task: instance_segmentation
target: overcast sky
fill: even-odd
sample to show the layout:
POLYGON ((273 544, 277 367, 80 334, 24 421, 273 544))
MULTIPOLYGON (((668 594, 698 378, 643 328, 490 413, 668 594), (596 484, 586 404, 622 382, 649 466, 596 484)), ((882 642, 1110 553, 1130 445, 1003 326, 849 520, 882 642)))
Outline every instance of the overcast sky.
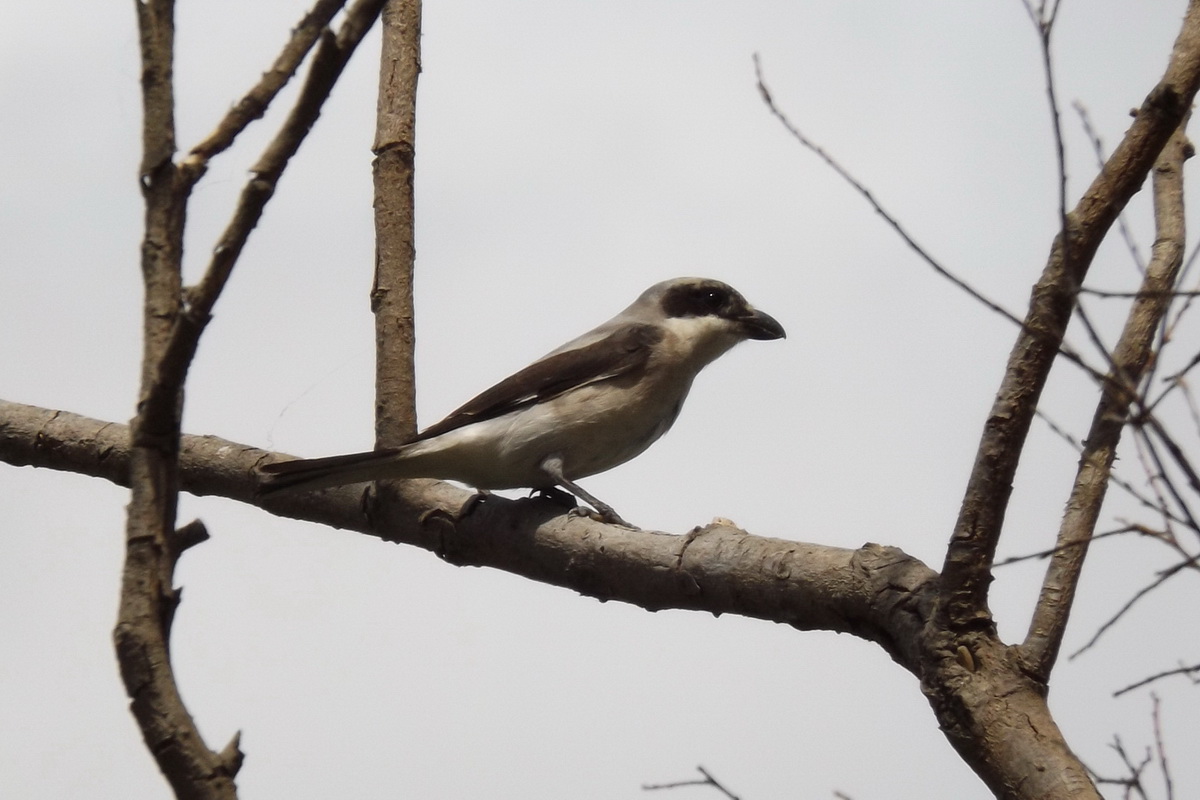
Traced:
MULTIPOLYGON (((641 527, 681 533, 721 515, 760 535, 854 547, 870 540, 900 547, 938 569, 1014 329, 932 273, 841 180, 785 133, 756 92, 752 56, 758 52, 779 107, 861 179, 926 248, 991 298, 1021 312, 1058 224, 1054 152, 1035 32, 1020 2, 581 2, 430 0, 425 10, 417 143, 418 407, 422 424, 625 306, 651 282, 684 274, 722 278, 784 323, 788 340, 743 345, 702 374, 675 429, 643 457, 583 484, 641 527)), ((238 780, 244 798, 645 798, 641 783, 689 779, 702 764, 745 800, 832 797, 835 789, 861 800, 988 796, 943 738, 914 678, 866 642, 755 621, 607 604, 491 570, 452 568, 426 552, 274 517, 226 500, 183 497, 180 521, 202 517, 214 538, 182 559, 173 652, 182 693, 210 746, 219 749, 239 729, 247 759, 238 780)), ((131 3, 0 3, 0 397, 123 422, 133 416, 140 332, 137 37, 131 3)), ((310 457, 370 448, 372 431, 371 158, 378 38, 358 53, 253 236, 204 340, 188 387, 185 429, 310 457)), ((126 491, 94 479, 0 464, 0 797, 158 798, 169 794, 128 713, 112 650, 126 491)), ((1148 690, 1111 700, 1112 690, 1195 655, 1195 593, 1152 597, 1092 652, 1057 667, 1051 703, 1070 743, 1089 765, 1115 775, 1114 733, 1139 757, 1152 740, 1148 690)), ((1065 2, 1054 49, 1062 102, 1082 101, 1110 147, 1163 69, 1185 3, 1162 0, 1065 2)), ((208 1, 178 8, 179 145, 189 148, 266 67, 306 5, 292 0, 208 1)), ((1039 425, 1019 475, 1001 556, 1049 547, 1074 471, 1075 453, 1039 425)), ((1073 651, 1168 559, 1145 542, 1117 541, 1093 549, 1065 650, 1073 651)), ((190 205, 187 268, 196 277, 260 147, 278 122, 278 113, 255 125, 235 152, 216 160, 190 205)), ((1181 680, 1157 687, 1179 797, 1200 793, 1197 691, 1181 680)), ((1036 563, 1000 571, 992 606, 1007 641, 1023 637, 1042 570, 1036 563)), ((1095 394, 1075 370, 1060 366, 1044 407, 1077 436, 1085 432, 1095 394)), ((1094 157, 1069 107, 1065 116, 1072 201, 1094 174, 1094 157)), ((1134 272, 1116 244, 1102 250, 1095 285, 1127 289, 1134 272)), ((1130 218, 1147 253, 1145 192, 1130 218)), ((1097 305, 1098 320, 1119 323, 1121 308, 1097 305)), ((716 798, 696 787, 653 797, 716 798)), ((1101 528, 1131 509, 1111 503, 1101 528)))

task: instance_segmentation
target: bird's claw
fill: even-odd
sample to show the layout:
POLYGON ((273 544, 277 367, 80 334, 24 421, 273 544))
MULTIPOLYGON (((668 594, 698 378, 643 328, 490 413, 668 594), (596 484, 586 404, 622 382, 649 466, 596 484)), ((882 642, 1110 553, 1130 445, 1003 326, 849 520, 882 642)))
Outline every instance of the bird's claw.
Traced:
POLYGON ((637 527, 629 523, 622 518, 610 507, 598 510, 592 509, 585 506, 576 505, 568 511, 568 516, 576 516, 585 517, 597 522, 608 524, 613 524, 632 529, 638 531, 637 527))

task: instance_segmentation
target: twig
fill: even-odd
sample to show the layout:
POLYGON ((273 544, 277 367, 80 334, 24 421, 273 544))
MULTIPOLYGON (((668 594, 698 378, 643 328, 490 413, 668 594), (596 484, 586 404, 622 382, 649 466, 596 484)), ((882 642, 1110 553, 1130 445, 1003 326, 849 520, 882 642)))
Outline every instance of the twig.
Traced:
POLYGON ((1141 291, 1134 291, 1130 292, 1099 290, 1085 287, 1080 290, 1081 294, 1091 295, 1101 299, 1119 299, 1142 298, 1157 296, 1164 296, 1172 298, 1191 297, 1200 297, 1200 291, 1180 290, 1167 290, 1156 293, 1149 293, 1141 291))
MULTIPOLYGON (((1113 696, 1118 697, 1129 692, 1158 681, 1164 678, 1179 675, 1189 676, 1193 674, 1200 674, 1200 663, 1188 666, 1182 666, 1172 669, 1163 671, 1147 677, 1126 686, 1114 692, 1113 696)), ((1192 683, 1196 683, 1195 678, 1192 683)))
POLYGON ((1143 800, 1148 800, 1141 778, 1142 774, 1151 762, 1152 758, 1148 750, 1139 764, 1134 764, 1118 736, 1114 736, 1114 743, 1109 746, 1116 751, 1129 773, 1129 778, 1105 778, 1100 776, 1094 771, 1089 769, 1098 784, 1105 784, 1121 786, 1125 788, 1125 798, 1130 798, 1134 793, 1143 800))
POLYGON ((233 105, 211 134, 191 149, 189 156, 199 165, 232 145, 238 135, 253 121, 261 118, 277 94, 293 77, 301 62, 316 43, 331 20, 345 4, 347 0, 318 0, 292 30, 291 35, 272 65, 262 76, 258 83, 233 105))
MULTIPOLYGON (((1158 499, 1151 499, 1144 494, 1134 485, 1114 472, 1110 477, 1110 481, 1121 489, 1143 506, 1163 515, 1168 525, 1173 521, 1185 525, 1187 521, 1176 515, 1166 506, 1165 499, 1158 490, 1155 482, 1147 480, 1158 499)), ((1070 445, 1075 452, 1082 453, 1084 444, 1060 426, 1039 408, 1037 415, 1050 430, 1070 445)), ((1145 467, 1144 453, 1140 445, 1142 436, 1135 433, 1135 441, 1138 445, 1139 459, 1145 467)), ((1042 552, 1048 554, 1053 553, 1057 548, 1050 548, 1042 552)), ((1146 472, 1150 477, 1150 471, 1147 466, 1146 472)))
MULTIPOLYGON (((1092 125, 1089 113, 1083 104, 1077 101, 1072 104, 1081 121, 1082 127, 1092 144, 1098 167, 1103 168, 1107 156, 1102 140, 1092 125)), ((1131 230, 1127 225, 1124 213, 1118 215, 1116 225, 1140 274, 1145 272, 1145 262, 1131 230)), ((1103 297, 1114 297, 1127 296, 1122 293, 1105 293, 1084 288, 1080 291, 1103 297)))
POLYGON ((1110 629, 1141 600, 1173 577, 1186 569, 1195 567, 1195 559, 1189 559, 1176 564, 1160 572, 1156 578, 1133 595, 1111 618, 1101 625, 1088 641, 1069 656, 1072 660, 1096 645, 1105 632, 1110 629))
MULTIPOLYGON (((1188 524, 1186 520, 1170 508, 1167 498, 1161 487, 1165 477, 1152 450, 1152 445, 1143 429, 1139 427, 1134 430, 1133 441, 1136 455, 1145 475, 1146 484, 1155 497, 1152 502, 1147 498, 1143 500, 1143 504, 1159 513, 1163 520, 1164 534, 1174 539, 1173 525, 1177 523, 1188 524)), ((1185 507, 1184 514, 1189 513, 1185 507)), ((1140 494, 1133 495, 1140 498, 1140 494)))
MULTIPOLYGON (((1155 415, 1149 415, 1143 419, 1144 425, 1166 448, 1171 457, 1173 462, 1185 476, 1189 486, 1194 493, 1200 494, 1200 474, 1192 464, 1183 449, 1167 431, 1155 415)), ((1177 500, 1182 506, 1186 506, 1181 496, 1176 492, 1177 500)), ((1188 514, 1189 519, 1192 525, 1196 528, 1197 522, 1188 514)))
POLYGON ((1165 787, 1167 800, 1174 800, 1173 783, 1163 740, 1161 724, 1161 711, 1160 698, 1152 692, 1153 711, 1152 712, 1153 730, 1155 742, 1155 748, 1165 787))
MULTIPOLYGON (((977 290, 936 259, 915 240, 893 215, 885 209, 870 190, 857 179, 822 147, 804 134, 776 104, 763 76, 760 58, 756 53, 754 59, 758 89, 768 109, 781 123, 792 137, 822 160, 840 177, 862 196, 914 253, 938 274, 990 310, 1033 336, 1042 336, 1038 331, 1028 328, 1028 324, 977 290)), ((1054 341, 1059 354, 1077 366, 1095 380, 1103 382, 1104 373, 1087 364, 1080 354, 1059 337, 1054 341)))
POLYGON ((1019 327, 1022 321, 1012 313, 981 293, 938 261, 916 241, 892 214, 886 210, 869 189, 858 180, 844 167, 819 145, 807 137, 777 106, 770 91, 765 83, 760 57, 756 53, 753 57, 756 72, 757 88, 768 109, 800 144, 812 152, 861 195, 884 220, 923 261, 937 273, 989 309, 1019 327))
POLYGON ((730 800, 739 800, 739 798, 715 779, 703 766, 697 766, 697 770, 701 773, 704 779, 698 779, 658 784, 643 784, 642 789, 646 791, 672 789, 687 786, 699 786, 710 785, 722 792, 730 800))
MULTIPOLYGON (((1014 556, 996 561, 994 565, 995 569, 1031 560, 1040 560, 1045 559, 1055 554, 1063 547, 1080 547, 1080 543, 1068 543, 1040 551, 1019 556, 1014 556)), ((1143 533, 1143 529, 1133 525, 1127 525, 1117 529, 1103 532, 1093 536, 1091 541, 1097 541, 1106 538, 1131 533, 1143 533)))

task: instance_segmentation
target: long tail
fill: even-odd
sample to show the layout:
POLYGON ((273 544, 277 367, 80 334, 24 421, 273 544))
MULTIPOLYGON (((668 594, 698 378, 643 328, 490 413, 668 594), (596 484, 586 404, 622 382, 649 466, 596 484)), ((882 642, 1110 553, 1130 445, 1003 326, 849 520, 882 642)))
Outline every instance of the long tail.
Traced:
POLYGON ((261 481, 257 494, 262 497, 289 492, 325 488, 369 481, 388 476, 387 465, 394 462, 404 450, 390 449, 311 459, 302 459, 272 463, 260 467, 261 481))

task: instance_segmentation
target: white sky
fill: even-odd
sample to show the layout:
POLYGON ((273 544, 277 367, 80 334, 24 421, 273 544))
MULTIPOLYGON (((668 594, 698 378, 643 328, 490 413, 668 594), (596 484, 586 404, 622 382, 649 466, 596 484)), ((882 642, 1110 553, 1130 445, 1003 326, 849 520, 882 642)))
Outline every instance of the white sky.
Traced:
MULTIPOLYGON (((928 249, 985 293, 1021 312, 1057 224, 1053 150, 1034 32, 1019 2, 430 2, 426 6, 417 147, 419 410, 424 425, 536 356, 613 314, 655 280, 691 273, 725 279, 788 327, 786 342, 745 344, 704 373, 674 431, 638 460, 584 484, 636 524, 677 533, 726 515, 756 534, 854 547, 868 540, 898 546, 938 567, 1014 330, 933 275, 828 168, 786 136, 756 94, 751 56, 759 52, 778 105, 849 167, 928 249)), ((605 604, 494 571, 450 568, 428 553, 273 517, 230 501, 184 497, 180 521, 201 516, 215 537, 183 558, 178 579, 185 589, 172 647, 182 692, 210 745, 219 748, 240 728, 247 760, 238 780, 244 798, 647 797, 640 784, 691 778, 700 763, 746 800, 849 794, 857 800, 988 796, 942 737, 914 679, 865 642, 742 619, 605 604)), ((0 3, 0 397, 124 422, 133 414, 140 323, 137 44, 132 3, 0 3)), ((371 154, 377 38, 356 57, 252 239, 204 340, 188 391, 186 429, 313 457, 371 446, 371 154)), ((0 797, 156 798, 168 793, 129 715, 109 642, 117 599, 125 491, 93 479, 0 465, 0 719, 0 797)), ((1051 701, 1071 744, 1090 765, 1115 774, 1114 733, 1139 757, 1151 740, 1148 691, 1110 700, 1112 690, 1195 655, 1195 595, 1162 595, 1148 601, 1092 653, 1057 668, 1051 701)), ((1110 146, 1162 70, 1185 3, 1096 0, 1065 3, 1056 37, 1061 100, 1084 102, 1110 146)), ((304 3, 208 1, 179 7, 179 145, 190 147, 268 64, 304 3)), ((1047 547, 1074 471, 1074 454, 1039 425, 1017 485, 1002 556, 1047 547)), ((1073 651, 1167 560, 1146 542, 1102 543, 1088 567, 1066 646, 1073 651)), ((275 115, 214 165, 191 205, 188 268, 197 275, 275 115)), ((1196 690, 1181 680, 1157 686, 1180 797, 1200 791, 1196 690)), ((1005 638, 1023 637, 1041 566, 1003 570, 992 603, 1005 638)), ((1066 366, 1052 381, 1046 408, 1080 436, 1095 397, 1066 366)), ((1091 152, 1068 110, 1072 200, 1094 174, 1091 152)), ((1120 247, 1107 246, 1094 274, 1104 288, 1129 287, 1132 270, 1120 247)), ((711 789, 682 789, 662 797, 716 797, 711 789)))

